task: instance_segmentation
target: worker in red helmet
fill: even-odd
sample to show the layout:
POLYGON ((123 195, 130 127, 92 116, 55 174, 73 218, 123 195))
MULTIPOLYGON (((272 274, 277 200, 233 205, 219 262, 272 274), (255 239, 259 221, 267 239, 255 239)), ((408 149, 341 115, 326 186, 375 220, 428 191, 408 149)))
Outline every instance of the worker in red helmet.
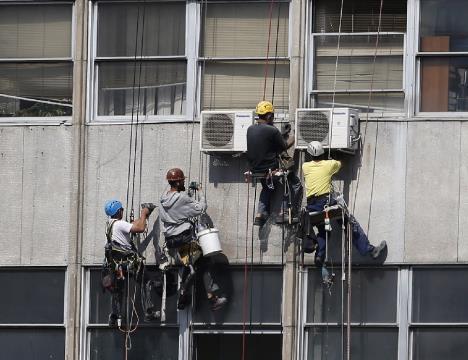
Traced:
MULTIPOLYGON (((203 279, 208 298, 211 304, 212 310, 217 310, 224 306, 227 302, 226 297, 222 295, 220 287, 216 283, 213 278, 211 270, 211 259, 201 258, 201 251, 199 247, 195 242, 195 230, 191 219, 196 218, 206 211, 207 206, 205 198, 201 192, 198 201, 185 192, 185 176, 182 170, 178 168, 174 168, 167 171, 166 179, 169 183, 170 189, 161 196, 160 201, 159 214, 162 225, 162 231, 165 237, 165 245, 173 255, 179 255, 178 257, 185 266, 179 295, 178 308, 183 309, 190 303, 190 289, 195 271, 195 264, 197 268, 203 268, 203 279)), ((195 190, 201 190, 201 186, 197 185, 195 190)))

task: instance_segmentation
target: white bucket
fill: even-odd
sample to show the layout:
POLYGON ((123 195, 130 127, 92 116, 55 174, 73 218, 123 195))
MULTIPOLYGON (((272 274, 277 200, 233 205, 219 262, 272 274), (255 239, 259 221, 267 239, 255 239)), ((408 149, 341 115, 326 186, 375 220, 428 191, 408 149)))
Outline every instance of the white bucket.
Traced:
POLYGON ((211 256, 222 252, 222 250, 218 234, 219 230, 215 228, 209 228, 198 232, 197 236, 201 249, 202 247, 203 256, 211 256))

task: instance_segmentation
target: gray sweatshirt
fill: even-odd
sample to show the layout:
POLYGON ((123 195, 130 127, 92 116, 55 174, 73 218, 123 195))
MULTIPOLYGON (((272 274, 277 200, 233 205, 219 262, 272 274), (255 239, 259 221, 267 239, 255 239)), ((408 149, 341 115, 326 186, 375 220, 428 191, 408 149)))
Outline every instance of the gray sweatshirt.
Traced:
POLYGON ((161 196, 160 201, 159 213, 163 234, 167 237, 177 235, 191 228, 191 224, 188 219, 198 216, 207 209, 207 205, 204 197, 201 193, 199 202, 189 196, 184 192, 167 192, 161 196))

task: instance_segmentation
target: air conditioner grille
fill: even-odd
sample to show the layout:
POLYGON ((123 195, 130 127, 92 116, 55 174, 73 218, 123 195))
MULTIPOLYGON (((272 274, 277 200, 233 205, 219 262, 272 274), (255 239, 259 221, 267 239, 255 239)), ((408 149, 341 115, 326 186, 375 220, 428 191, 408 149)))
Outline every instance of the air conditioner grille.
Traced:
POLYGON ((203 144, 202 142, 204 148, 233 148, 234 120, 234 114, 221 114, 208 114, 203 117, 203 144))
POLYGON ((330 112, 326 111, 301 111, 298 112, 296 121, 298 121, 298 145, 306 145, 312 141, 317 141, 321 142, 325 145, 328 144, 329 120, 330 112))

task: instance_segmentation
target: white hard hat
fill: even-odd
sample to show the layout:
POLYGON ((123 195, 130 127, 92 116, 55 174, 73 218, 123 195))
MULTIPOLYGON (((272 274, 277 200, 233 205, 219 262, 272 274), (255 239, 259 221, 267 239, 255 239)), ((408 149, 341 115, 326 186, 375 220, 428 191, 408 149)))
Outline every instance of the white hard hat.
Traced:
POLYGON ((307 148, 307 152, 314 157, 317 157, 325 153, 322 145, 321 142, 317 141, 313 141, 309 143, 307 148))

